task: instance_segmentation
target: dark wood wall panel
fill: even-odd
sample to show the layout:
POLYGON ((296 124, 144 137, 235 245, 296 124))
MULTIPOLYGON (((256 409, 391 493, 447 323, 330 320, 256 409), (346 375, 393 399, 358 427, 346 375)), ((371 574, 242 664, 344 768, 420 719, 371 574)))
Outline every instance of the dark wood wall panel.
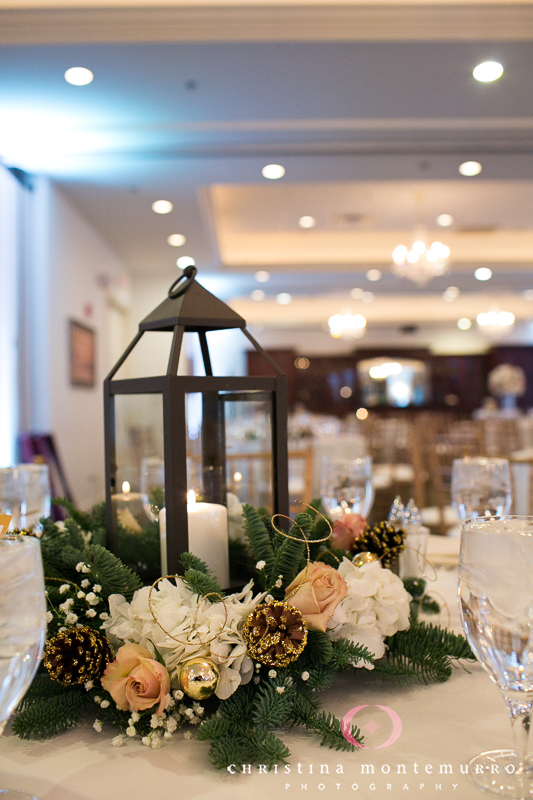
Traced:
MULTIPOLYGON (((364 359, 383 356, 391 359, 404 357, 420 359, 428 365, 431 377, 431 396, 426 407, 438 409, 453 409, 457 411, 470 412, 481 406, 484 398, 488 395, 487 378, 491 369, 501 363, 510 363, 524 368, 528 381, 527 394, 518 401, 522 408, 533 407, 533 347, 515 346, 497 346, 485 354, 471 355, 434 355, 424 349, 369 349, 359 348, 349 355, 314 356, 310 353, 297 353, 290 349, 268 351, 287 376, 289 403, 292 408, 297 402, 303 403, 311 412, 344 416, 355 411, 361 406, 360 388, 357 379, 357 362, 364 359), (299 370, 295 364, 296 358, 303 356, 309 358, 309 368, 299 370), (340 394, 340 389, 345 386, 352 390, 351 397, 343 398, 340 394)), ((248 375, 268 375, 270 369, 258 353, 250 351, 248 355, 248 375)))

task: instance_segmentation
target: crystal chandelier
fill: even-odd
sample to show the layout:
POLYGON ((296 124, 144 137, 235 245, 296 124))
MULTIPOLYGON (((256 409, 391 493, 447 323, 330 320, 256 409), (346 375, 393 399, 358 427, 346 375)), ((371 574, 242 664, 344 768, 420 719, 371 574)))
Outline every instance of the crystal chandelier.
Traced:
POLYGON ((407 278, 421 286, 425 285, 428 281, 449 271, 448 261, 450 254, 450 248, 438 241, 434 241, 428 246, 426 242, 426 236, 424 230, 418 230, 415 235, 413 243, 410 249, 403 244, 397 245, 392 254, 393 263, 392 271, 402 277, 407 278))

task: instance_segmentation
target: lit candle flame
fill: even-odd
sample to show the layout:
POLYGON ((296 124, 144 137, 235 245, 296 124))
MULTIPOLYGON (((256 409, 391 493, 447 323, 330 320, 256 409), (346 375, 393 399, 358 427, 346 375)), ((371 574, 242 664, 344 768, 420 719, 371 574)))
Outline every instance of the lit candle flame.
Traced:
POLYGON ((122 484, 122 490, 123 494, 127 495, 130 493, 131 489, 130 483, 128 481, 124 481, 122 484))
POLYGON ((187 503, 191 505, 195 504, 196 502, 196 496, 195 491, 191 489, 187 493, 187 503))

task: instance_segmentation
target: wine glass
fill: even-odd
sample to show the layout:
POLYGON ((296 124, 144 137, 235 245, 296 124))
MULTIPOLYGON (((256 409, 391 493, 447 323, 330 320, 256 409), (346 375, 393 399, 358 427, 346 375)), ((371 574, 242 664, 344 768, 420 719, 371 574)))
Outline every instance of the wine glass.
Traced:
MULTIPOLYGON (((30 686, 42 654, 46 630, 46 608, 43 569, 38 538, 27 536, 7 535, 0 538, 0 736, 10 716, 30 686)), ((0 800, 27 800, 33 796, 24 792, 8 789, 0 789, 0 800)))
POLYGON ((142 459, 141 466, 141 500, 145 511, 148 517, 153 521, 157 521, 161 510, 165 505, 165 482, 164 459, 157 456, 152 456, 142 459))
POLYGON ((533 696, 533 517, 504 516, 500 517, 471 519, 463 525, 459 569, 458 598, 461 619, 465 634, 477 658, 501 692, 508 709, 513 731, 515 749, 481 753, 469 761, 469 775, 479 787, 506 797, 533 798, 533 764, 527 754, 529 727, 533 696))
POLYGON ((511 505, 510 471, 508 459, 499 458, 469 457, 454 459, 452 470, 451 492, 454 509, 461 520, 483 517, 501 516, 509 513, 511 505))
POLYGON ((334 518, 339 517, 344 513, 360 514, 366 518, 371 509, 374 498, 374 492, 372 484, 372 460, 370 455, 353 459, 324 457, 322 461, 322 487, 321 498, 325 508, 329 515, 334 518))

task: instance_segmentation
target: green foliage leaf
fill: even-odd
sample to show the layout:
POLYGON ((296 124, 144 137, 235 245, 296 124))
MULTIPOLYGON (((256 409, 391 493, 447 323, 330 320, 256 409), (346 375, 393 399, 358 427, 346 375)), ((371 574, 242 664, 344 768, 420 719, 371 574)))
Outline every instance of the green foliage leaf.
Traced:
POLYGON ((263 521, 256 510, 251 505, 244 505, 243 510, 246 523, 246 534, 256 563, 260 561, 265 561, 265 569, 257 573, 257 579, 261 586, 269 585, 273 582, 274 554, 271 538, 263 521))
POLYGON ((134 592, 142 587, 142 582, 139 576, 121 562, 118 558, 105 548, 100 545, 91 545, 84 551, 82 559, 90 568, 90 581, 102 585, 102 593, 106 598, 112 594, 122 594, 128 601, 133 597, 134 592))
MULTIPOLYGON (((203 571, 199 571, 195 569, 189 569, 185 572, 184 579, 193 592, 201 595, 216 594, 224 596, 223 590, 220 586, 215 578, 205 574, 203 571)), ((216 597, 211 597, 212 602, 216 602, 216 597)))
POLYGON ((307 644, 305 649, 306 661, 315 665, 322 665, 329 664, 333 657, 333 644, 327 633, 321 631, 309 630, 308 635, 307 644))
POLYGON ((92 703, 86 691, 81 687, 74 687, 70 688, 60 687, 62 692, 41 697, 39 701, 27 703, 21 711, 17 713, 13 721, 13 727, 14 733, 23 739, 34 739, 49 738, 70 728, 78 722, 83 713, 92 703))
POLYGON ((375 669, 384 674, 415 678, 425 683, 434 682, 445 682, 452 675, 452 659, 476 660, 465 637, 456 634, 434 625, 418 622, 405 631, 400 631, 388 639, 388 650, 383 660, 375 662, 375 669))
POLYGON ((212 572, 209 568, 207 564, 191 552, 186 552, 181 555, 180 560, 184 570, 186 571, 190 569, 204 574, 208 576, 212 576, 212 572))
POLYGON ((331 662, 333 667, 339 671, 358 664, 361 660, 365 662, 365 665, 370 665, 374 663, 374 655, 364 646, 355 644, 347 639, 342 638, 332 642, 332 657, 331 662))

